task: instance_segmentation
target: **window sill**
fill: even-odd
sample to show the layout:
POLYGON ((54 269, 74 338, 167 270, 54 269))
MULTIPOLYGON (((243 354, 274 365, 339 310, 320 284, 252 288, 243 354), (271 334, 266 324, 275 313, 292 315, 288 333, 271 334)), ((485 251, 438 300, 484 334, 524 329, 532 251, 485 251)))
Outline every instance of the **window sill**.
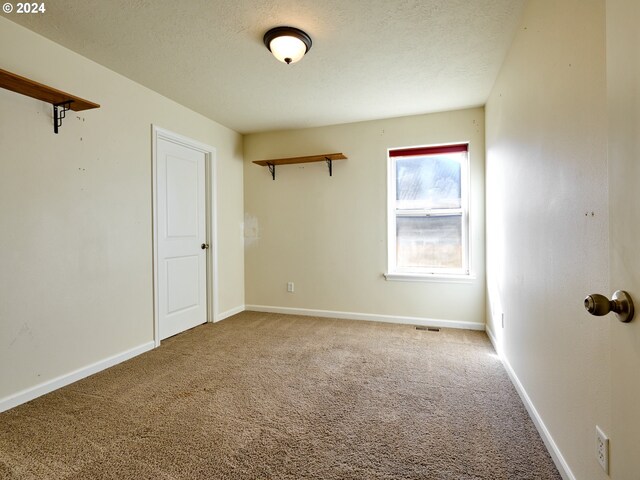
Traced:
POLYGON ((383 273, 384 276, 387 281, 421 282, 449 283, 468 284, 474 283, 476 279, 476 276, 472 274, 467 275, 459 274, 461 275, 451 274, 430 274, 408 273, 383 273))

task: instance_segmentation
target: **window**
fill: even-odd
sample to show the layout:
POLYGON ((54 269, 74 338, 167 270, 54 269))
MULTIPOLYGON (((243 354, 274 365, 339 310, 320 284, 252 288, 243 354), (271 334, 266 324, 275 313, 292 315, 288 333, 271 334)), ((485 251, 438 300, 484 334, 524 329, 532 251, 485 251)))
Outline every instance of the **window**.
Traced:
POLYGON ((389 170, 388 178, 389 204, 389 275, 469 275, 468 208, 468 144, 451 145, 390 149, 388 158, 389 170))

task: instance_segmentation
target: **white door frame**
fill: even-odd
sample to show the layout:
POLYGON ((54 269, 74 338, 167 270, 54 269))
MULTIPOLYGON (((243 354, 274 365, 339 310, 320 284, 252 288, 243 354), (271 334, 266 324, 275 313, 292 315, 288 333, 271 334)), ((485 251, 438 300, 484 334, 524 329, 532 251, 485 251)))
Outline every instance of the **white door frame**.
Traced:
POLYGON ((157 194, 158 190, 157 181, 157 142, 161 139, 202 152, 205 156, 205 183, 206 241, 210 246, 206 253, 206 278, 207 322, 215 322, 218 302, 217 219, 217 194, 216 149, 211 146, 159 127, 152 124, 152 212, 153 234, 153 321, 154 341, 157 348, 160 344, 159 317, 158 266, 158 241, 157 194))

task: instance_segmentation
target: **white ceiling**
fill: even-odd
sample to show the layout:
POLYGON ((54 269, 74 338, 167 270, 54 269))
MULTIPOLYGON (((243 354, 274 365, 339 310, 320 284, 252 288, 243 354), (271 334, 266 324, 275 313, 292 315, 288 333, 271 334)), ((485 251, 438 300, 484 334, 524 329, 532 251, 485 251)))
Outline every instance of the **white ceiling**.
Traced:
POLYGON ((48 0, 45 14, 5 16, 240 133, 335 124, 464 108, 484 105, 518 24, 526 0, 48 0), (299 63, 288 66, 277 61, 264 46, 261 39, 266 30, 283 24, 304 29, 313 39, 312 49, 299 63))

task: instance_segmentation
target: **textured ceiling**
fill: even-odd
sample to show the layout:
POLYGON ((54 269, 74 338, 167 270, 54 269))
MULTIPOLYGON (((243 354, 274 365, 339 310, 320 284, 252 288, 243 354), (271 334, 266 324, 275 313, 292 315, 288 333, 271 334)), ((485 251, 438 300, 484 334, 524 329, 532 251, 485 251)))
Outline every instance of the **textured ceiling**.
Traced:
POLYGON ((108 0, 48 0, 45 14, 9 15, 5 17, 118 72, 240 133, 343 123, 463 108, 484 105, 516 29, 526 0, 108 0), (313 39, 313 48, 299 63, 288 66, 277 61, 264 46, 261 39, 265 31, 278 25, 291 25, 305 30, 313 39))

